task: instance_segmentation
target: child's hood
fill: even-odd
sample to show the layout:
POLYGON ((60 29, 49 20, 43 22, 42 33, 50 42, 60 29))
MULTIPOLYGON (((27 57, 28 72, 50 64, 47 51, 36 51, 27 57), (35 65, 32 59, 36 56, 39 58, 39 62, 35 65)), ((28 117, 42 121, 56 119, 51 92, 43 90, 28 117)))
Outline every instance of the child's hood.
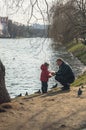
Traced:
POLYGON ((43 71, 47 70, 47 65, 46 67, 43 63, 41 66, 41 70, 43 70, 43 71))

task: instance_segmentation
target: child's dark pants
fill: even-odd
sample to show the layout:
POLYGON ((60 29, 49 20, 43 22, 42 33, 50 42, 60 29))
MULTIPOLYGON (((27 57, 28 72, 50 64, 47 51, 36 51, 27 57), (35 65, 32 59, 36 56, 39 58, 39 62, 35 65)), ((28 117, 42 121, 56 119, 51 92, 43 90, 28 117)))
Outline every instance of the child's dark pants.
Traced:
POLYGON ((41 82, 42 84, 42 93, 47 93, 48 85, 48 83, 43 81, 41 82))

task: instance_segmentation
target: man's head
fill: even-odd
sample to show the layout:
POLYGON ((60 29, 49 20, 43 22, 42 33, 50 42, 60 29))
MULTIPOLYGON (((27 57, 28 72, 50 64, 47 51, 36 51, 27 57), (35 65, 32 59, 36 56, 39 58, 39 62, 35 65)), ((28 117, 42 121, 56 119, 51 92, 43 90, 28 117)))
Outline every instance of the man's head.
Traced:
POLYGON ((59 66, 64 62, 63 59, 59 58, 58 57, 57 61, 56 61, 58 66, 59 66))

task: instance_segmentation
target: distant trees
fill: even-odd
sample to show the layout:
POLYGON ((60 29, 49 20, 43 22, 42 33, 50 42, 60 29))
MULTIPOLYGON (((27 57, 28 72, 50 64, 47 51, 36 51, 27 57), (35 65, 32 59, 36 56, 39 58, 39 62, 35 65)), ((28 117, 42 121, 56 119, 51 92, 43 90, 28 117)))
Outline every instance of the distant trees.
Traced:
POLYGON ((54 5, 52 7, 50 11, 51 19, 50 33, 50 37, 54 38, 54 40, 60 42, 64 43, 68 43, 69 42, 75 38, 82 38, 80 37, 85 38, 86 36, 86 0, 68 0, 67 2, 58 0, 58 2, 54 5))
MULTIPOLYGON (((27 37, 25 38, 34 37, 38 37, 36 36, 41 37, 46 37, 47 35, 47 30, 48 26, 47 25, 45 29, 44 27, 38 28, 37 26, 37 28, 33 26, 31 26, 20 24, 16 22, 12 22, 12 20, 8 20, 8 31, 10 35, 11 38, 22 37, 27 37)), ((42 24, 41 26, 43 26, 42 24)))
POLYGON ((21 25, 17 23, 13 23, 12 20, 8 20, 8 31, 10 35, 10 37, 14 38, 17 37, 27 37, 28 31, 26 26, 21 24, 21 25))

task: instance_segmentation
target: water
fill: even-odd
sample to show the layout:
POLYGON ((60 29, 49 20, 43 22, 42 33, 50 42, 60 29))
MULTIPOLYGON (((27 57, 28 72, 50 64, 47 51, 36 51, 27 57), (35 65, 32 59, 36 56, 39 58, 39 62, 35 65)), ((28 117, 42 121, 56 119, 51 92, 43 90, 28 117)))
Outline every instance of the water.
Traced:
MULTIPOLYGON (((46 61, 50 63, 50 65, 49 69, 52 70, 56 71, 57 69, 56 63, 56 59, 59 57, 65 58, 67 62, 69 62, 73 69, 73 70, 75 73, 77 75, 82 72, 82 71, 85 67, 76 59, 78 58, 74 58, 73 55, 72 55, 66 51, 64 47, 57 48, 56 50, 52 48, 51 43, 52 45, 52 41, 50 39, 38 38, 30 38, 28 39, 0 39, 0 57, 2 61, 6 68, 6 85, 11 97, 14 97, 20 94, 21 92, 23 95, 27 92, 26 91, 30 94, 34 93, 35 92, 39 89, 41 88, 40 77, 40 65, 46 61)), ((55 83, 55 81, 53 77, 49 82, 49 88, 51 88, 55 83)))

